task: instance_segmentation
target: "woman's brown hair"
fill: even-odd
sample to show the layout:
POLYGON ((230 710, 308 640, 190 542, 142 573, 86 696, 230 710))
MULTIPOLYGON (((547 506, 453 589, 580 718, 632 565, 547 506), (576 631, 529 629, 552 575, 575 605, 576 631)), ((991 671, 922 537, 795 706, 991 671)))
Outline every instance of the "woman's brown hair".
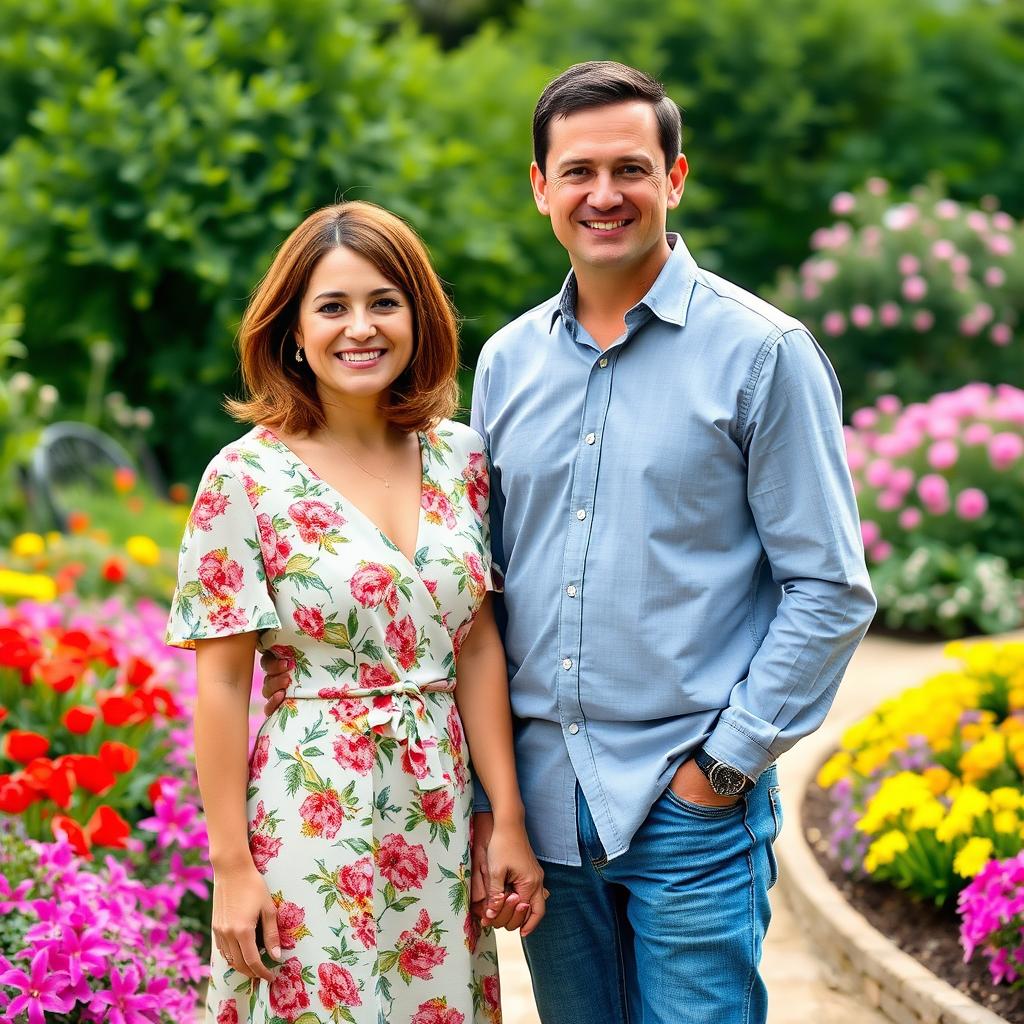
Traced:
POLYGON ((242 379, 248 396, 245 400, 227 399, 225 407, 235 419, 295 433, 310 433, 326 422, 316 389, 316 379, 307 364, 295 361, 296 344, 293 333, 301 300, 318 259, 334 248, 346 247, 373 264, 378 271, 409 298, 413 311, 414 345, 411 362, 392 386, 390 399, 383 411, 389 422, 404 432, 426 430, 454 412, 458 401, 458 333, 455 313, 420 238, 403 220, 372 203, 353 201, 321 208, 301 223, 283 243, 268 271, 255 290, 240 324, 238 339, 242 379))

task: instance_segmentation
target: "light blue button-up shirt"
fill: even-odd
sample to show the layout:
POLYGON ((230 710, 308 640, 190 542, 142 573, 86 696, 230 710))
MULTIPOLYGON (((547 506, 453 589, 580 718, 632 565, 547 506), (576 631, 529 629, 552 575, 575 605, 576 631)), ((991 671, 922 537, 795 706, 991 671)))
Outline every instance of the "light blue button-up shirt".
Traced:
POLYGON ((838 383, 822 351, 800 323, 739 288, 697 267, 679 236, 668 235, 673 252, 646 297, 626 314, 624 335, 603 352, 575 318, 576 279, 570 274, 560 294, 511 323, 487 343, 477 364, 472 422, 487 442, 492 468, 492 534, 495 560, 505 574, 503 629, 516 727, 517 762, 530 839, 539 858, 579 865, 574 793, 579 782, 609 857, 620 856, 681 762, 704 743, 711 754, 755 778, 793 743, 819 726, 876 607, 864 563, 856 503, 845 458, 838 383))

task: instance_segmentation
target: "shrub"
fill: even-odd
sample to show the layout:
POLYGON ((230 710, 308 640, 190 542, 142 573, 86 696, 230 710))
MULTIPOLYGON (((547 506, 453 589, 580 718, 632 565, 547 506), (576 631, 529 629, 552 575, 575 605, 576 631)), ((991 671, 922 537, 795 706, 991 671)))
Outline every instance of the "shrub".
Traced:
POLYGON ((971 380, 1018 381, 1024 368, 1024 340, 1018 337, 1024 300, 1024 228, 988 198, 978 208, 956 203, 931 186, 913 189, 911 201, 897 202, 890 196, 888 183, 876 177, 857 193, 839 193, 832 199, 832 210, 841 220, 815 232, 810 241, 815 253, 802 264, 797 275, 784 274, 777 299, 788 310, 805 321, 825 347, 842 383, 849 407, 857 407, 895 388, 905 400, 916 401, 971 380))

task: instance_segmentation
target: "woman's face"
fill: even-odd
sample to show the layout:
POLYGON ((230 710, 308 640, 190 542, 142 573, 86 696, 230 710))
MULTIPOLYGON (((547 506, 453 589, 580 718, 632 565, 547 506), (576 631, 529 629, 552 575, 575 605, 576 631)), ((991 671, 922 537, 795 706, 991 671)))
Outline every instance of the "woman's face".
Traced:
POLYGON ((329 250, 316 264, 301 302, 295 337, 314 376, 322 399, 380 399, 409 365, 413 354, 413 313, 410 300, 369 261, 345 246, 329 250))

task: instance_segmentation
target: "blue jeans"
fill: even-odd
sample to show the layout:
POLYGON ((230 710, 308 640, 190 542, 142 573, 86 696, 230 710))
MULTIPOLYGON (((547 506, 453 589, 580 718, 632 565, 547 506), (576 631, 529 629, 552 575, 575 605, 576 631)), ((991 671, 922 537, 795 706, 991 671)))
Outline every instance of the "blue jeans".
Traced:
POLYGON ((545 884, 550 893, 543 923, 523 942, 542 1024, 764 1024, 767 1012, 766 990, 758 971, 764 935, 770 919, 768 891, 778 876, 772 845, 783 823, 776 770, 773 766, 762 775, 755 788, 733 807, 715 808, 687 803, 669 790, 655 803, 626 853, 608 861, 582 792, 577 788, 578 837, 583 864, 579 867, 545 863, 545 884))

